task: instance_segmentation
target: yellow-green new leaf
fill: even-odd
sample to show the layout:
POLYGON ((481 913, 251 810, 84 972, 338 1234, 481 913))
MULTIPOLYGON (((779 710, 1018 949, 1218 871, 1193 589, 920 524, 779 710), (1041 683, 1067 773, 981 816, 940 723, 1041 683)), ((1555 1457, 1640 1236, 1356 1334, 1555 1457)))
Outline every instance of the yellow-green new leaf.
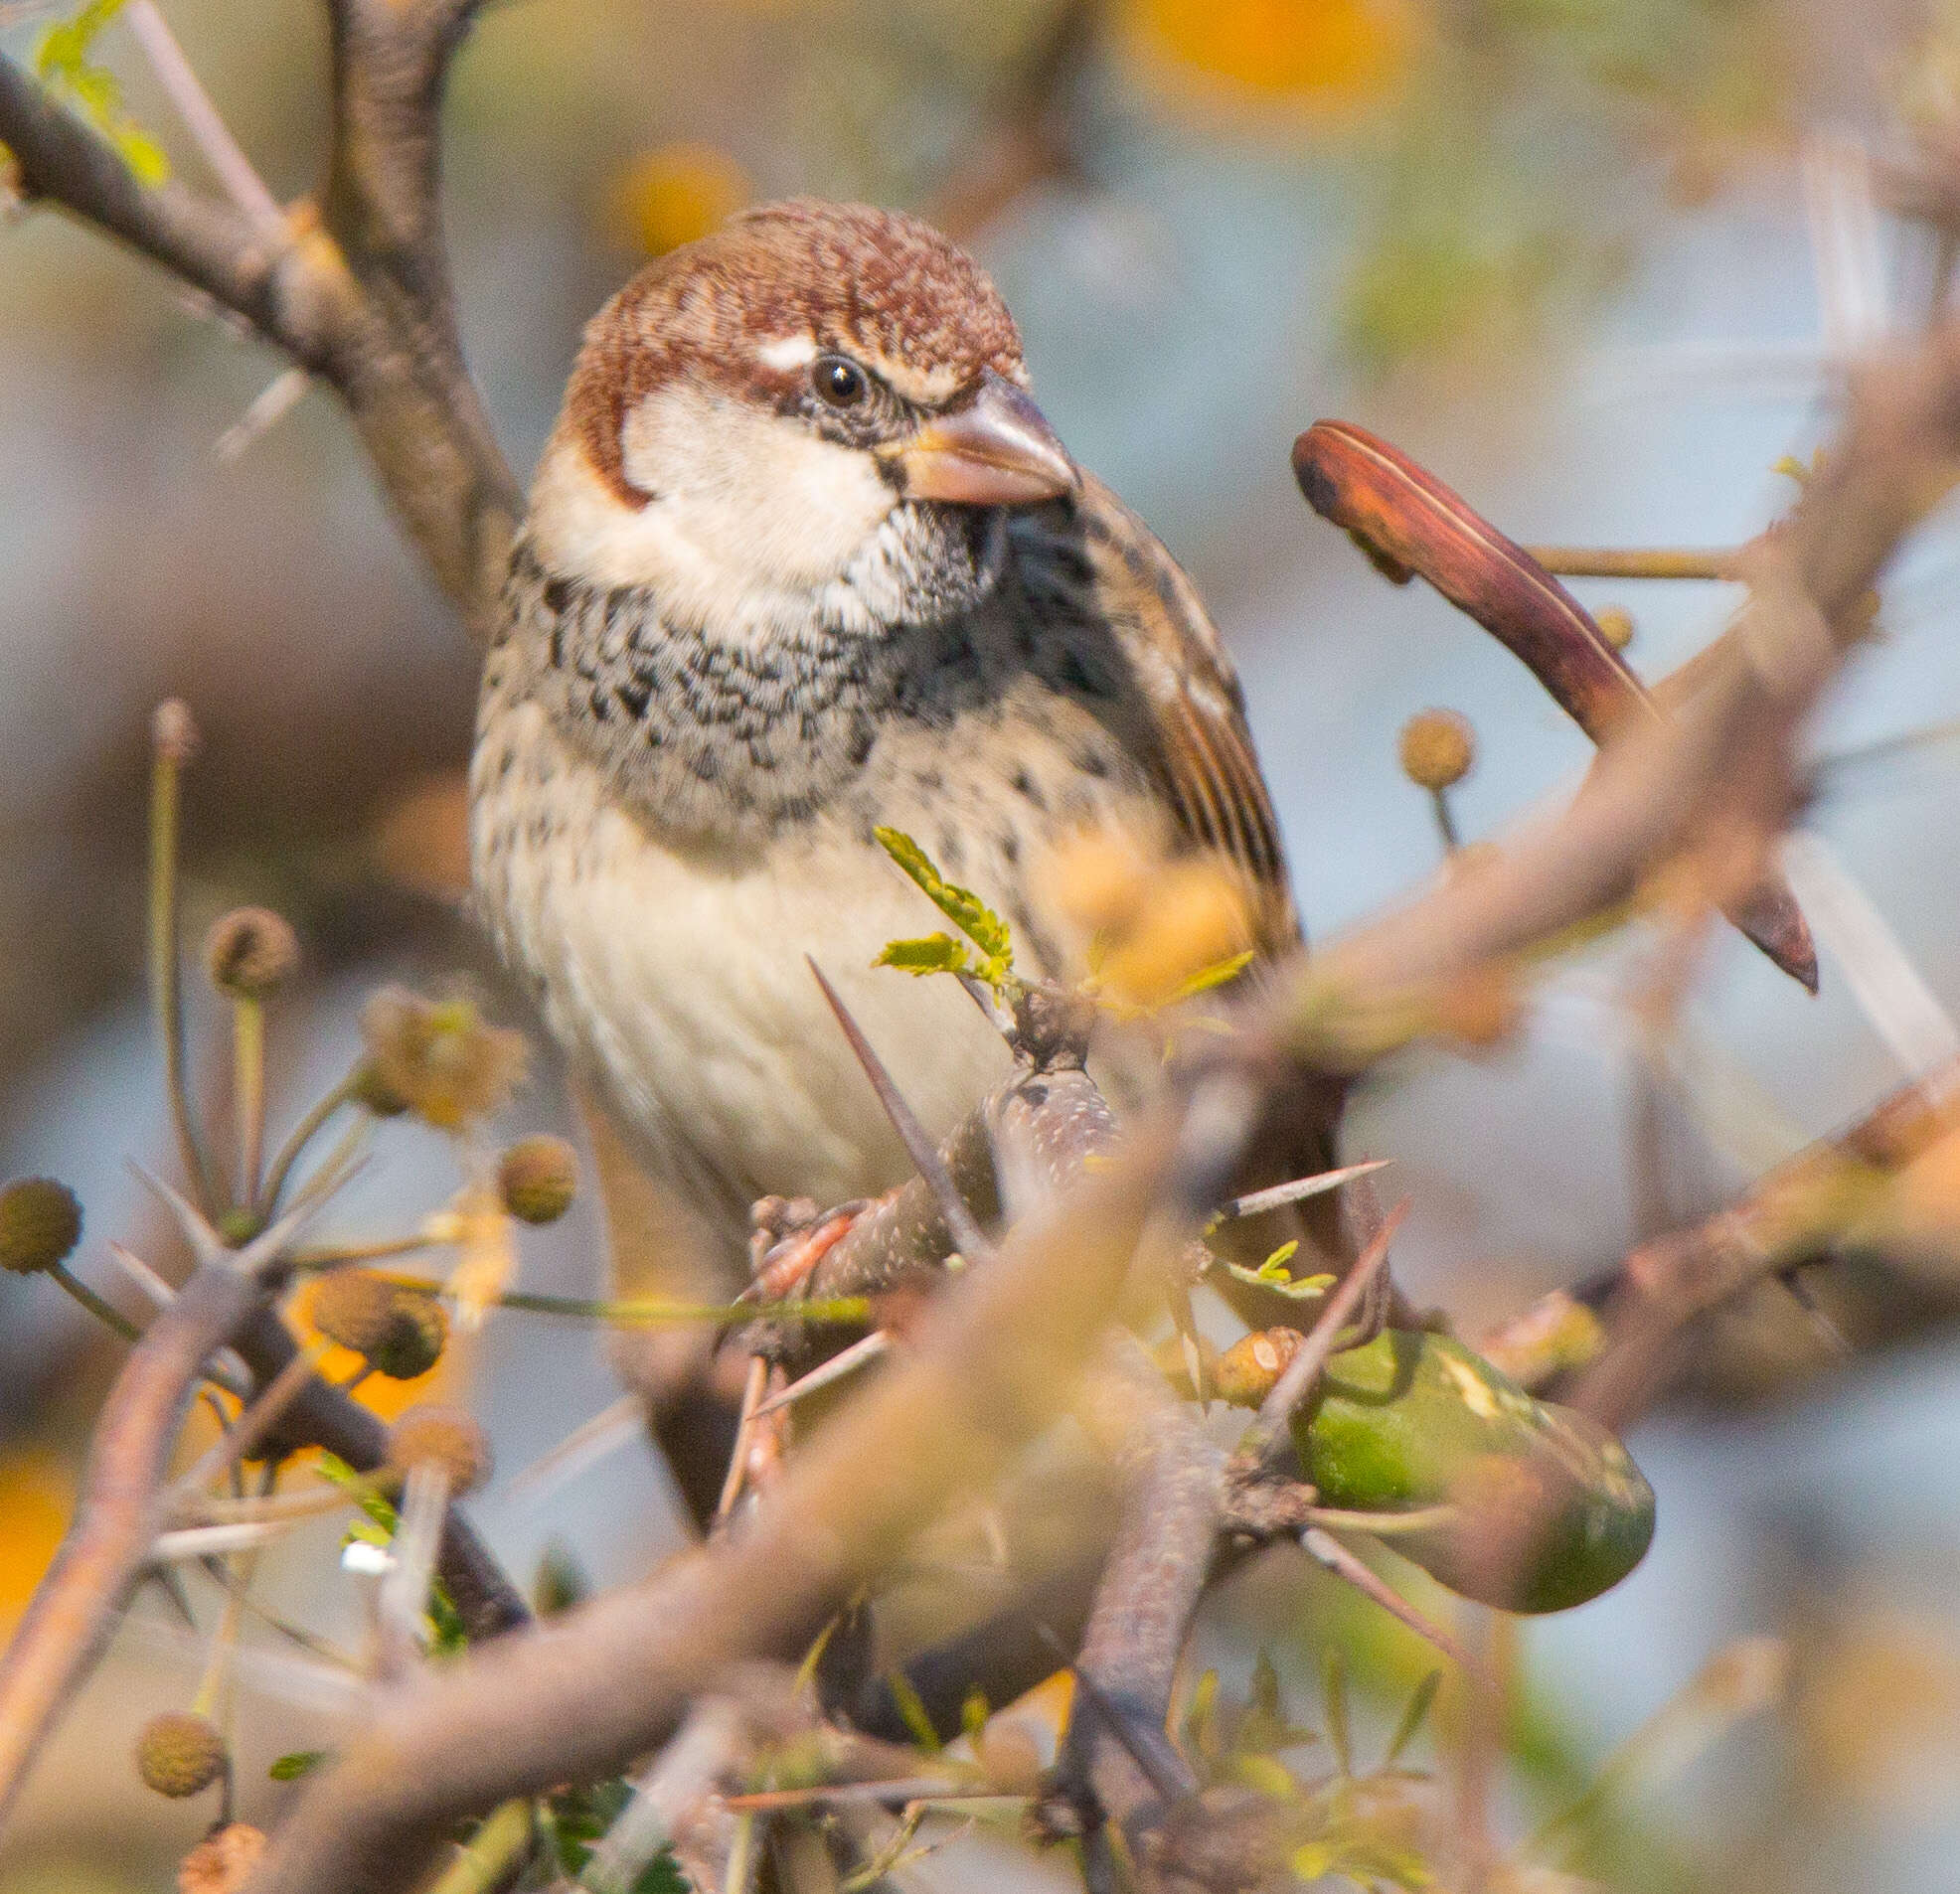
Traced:
POLYGON ((1012 941, 1007 924, 970 890, 947 881, 914 839, 898 830, 880 826, 874 835, 894 861, 954 925, 1005 971, 1012 961, 1012 941))

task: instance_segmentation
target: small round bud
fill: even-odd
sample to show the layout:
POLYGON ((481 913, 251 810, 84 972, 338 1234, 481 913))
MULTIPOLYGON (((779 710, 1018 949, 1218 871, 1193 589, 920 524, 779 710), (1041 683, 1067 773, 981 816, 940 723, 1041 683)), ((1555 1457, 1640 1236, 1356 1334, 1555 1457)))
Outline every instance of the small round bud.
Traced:
POLYGON ((446 1473, 450 1495, 458 1496, 472 1492, 487 1482, 493 1466, 488 1436, 479 1422, 466 1412, 450 1406, 420 1405, 408 1409, 395 1422, 389 1433, 387 1463, 391 1471, 405 1478, 415 1465, 432 1460, 446 1473))
POLYGON ((389 1083, 376 1059, 368 1057, 360 1061, 353 1074, 350 1089, 354 1101, 378 1118, 393 1118, 405 1114, 409 1108, 408 1101, 389 1083))
POLYGON ((216 922, 205 939, 205 963, 215 988, 236 999, 265 1000, 290 979, 298 966, 299 948, 295 933, 285 918, 264 907, 243 907, 227 913, 216 922))
POLYGON ((139 1773, 146 1786, 163 1796, 180 1800, 197 1794, 220 1778, 228 1765, 228 1751, 222 1734, 208 1718, 194 1712, 167 1712, 150 1719, 141 1733, 134 1752, 139 1773))
POLYGON ((1632 614, 1622 606, 1608 605, 1600 608, 1594 615, 1594 621, 1608 644, 1617 651, 1623 651, 1629 646, 1634 636, 1636 627, 1632 614))
POLYGON ((363 1356, 374 1370, 392 1379, 411 1380, 433 1368, 447 1341, 447 1321, 433 1296, 398 1285, 373 1272, 344 1268, 325 1277, 314 1294, 310 1312, 314 1327, 331 1341, 363 1356))
POLYGON ((516 1218, 534 1225, 550 1224, 565 1214, 575 1196, 578 1179, 577 1154, 566 1140, 551 1136, 536 1136, 522 1140, 505 1151, 499 1164, 498 1187, 505 1208, 516 1218))
POLYGON ((232 1822, 216 1830, 190 1852, 179 1867, 177 1881, 179 1894, 241 1894, 265 1851, 268 1839, 263 1831, 247 1822, 232 1822))
POLYGON ((362 1030, 381 1080, 423 1120, 438 1129, 455 1130, 500 1108, 523 1075, 526 1047, 520 1034, 487 1026, 467 1000, 432 1002, 398 987, 377 992, 362 1013, 362 1030))
POLYGON ((152 744, 156 755, 181 767, 194 759, 200 746, 199 732, 189 708, 182 700, 173 698, 161 702, 153 711, 151 723, 152 744))
POLYGON ((1404 775, 1417 786, 1433 792, 1449 788, 1463 778, 1472 767, 1475 754, 1474 735, 1469 721, 1456 712, 1440 710, 1426 710, 1407 719, 1399 735, 1399 760, 1404 775))
POLYGON ((53 1269, 75 1250, 82 1233, 83 1215, 74 1193, 55 1180, 34 1178, 15 1181, 0 1190, 0 1269, 23 1276, 53 1269))

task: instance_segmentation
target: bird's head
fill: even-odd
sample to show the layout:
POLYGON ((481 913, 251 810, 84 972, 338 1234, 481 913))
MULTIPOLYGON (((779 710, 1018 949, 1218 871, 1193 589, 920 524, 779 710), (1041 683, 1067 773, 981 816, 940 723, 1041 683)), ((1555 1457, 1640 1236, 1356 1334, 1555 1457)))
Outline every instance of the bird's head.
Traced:
POLYGON ((1074 466, 1029 395, 1017 329, 996 289, 970 257, 920 221, 879 210, 798 200, 754 211, 645 268, 590 323, 558 426, 533 486, 530 532, 546 562, 607 585, 651 585, 662 605, 721 637, 751 643, 804 618, 813 599, 830 625, 866 631, 960 609, 983 587, 1003 509, 1057 498, 1076 485, 1074 466))

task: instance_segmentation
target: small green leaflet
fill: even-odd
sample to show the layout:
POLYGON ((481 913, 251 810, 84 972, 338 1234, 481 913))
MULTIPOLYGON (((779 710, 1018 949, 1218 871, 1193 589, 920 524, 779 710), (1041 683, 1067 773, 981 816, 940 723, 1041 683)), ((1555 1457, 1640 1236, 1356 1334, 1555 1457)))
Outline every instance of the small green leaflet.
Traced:
MULTIPOLYGON (((587 1886, 581 1875, 591 1858, 595 1844, 632 1803, 632 1786, 619 1778, 595 1786, 565 1791, 548 1799, 549 1826, 561 1864, 567 1874, 581 1876, 578 1885, 587 1886)), ((670 1848, 664 1845, 634 1880, 627 1894, 690 1894, 691 1887, 670 1848)))
POLYGON ((123 7, 124 0, 88 0, 72 19, 52 26, 43 35, 36 53, 36 73, 50 90, 76 107, 115 149, 140 183, 157 185, 169 177, 170 165, 160 145, 122 107, 120 84, 107 69, 89 63, 88 56, 93 40, 123 7))
POLYGON ((270 1765, 267 1773, 270 1780, 283 1782, 296 1780, 312 1771, 328 1758, 329 1752, 322 1750, 301 1750, 282 1755, 270 1765))
MULTIPOLYGON (((894 861, 934 904, 982 952, 983 964, 956 968, 918 965, 905 958, 886 961, 882 964, 903 965, 915 972, 966 970, 996 986, 1013 972, 1013 945, 1008 925, 971 891, 945 880, 920 846, 910 837, 896 829, 879 827, 873 833, 894 861)), ((924 950, 930 942, 896 942, 886 950, 888 955, 895 949, 924 950)))
POLYGON ((1226 1261, 1223 1265, 1233 1278, 1251 1285, 1276 1291, 1290 1299, 1307 1300, 1322 1297, 1337 1279, 1328 1273, 1295 1279, 1287 1273, 1285 1266, 1300 1247, 1296 1238, 1282 1244, 1255 1270, 1226 1261))
POLYGON ((897 940, 888 943, 876 958, 874 965, 890 966, 919 976, 936 973, 958 973, 975 971, 968 948, 964 942, 942 932, 920 938, 897 940))
MULTIPOLYGON (((391 1545, 399 1526, 399 1515, 390 1501, 375 1491, 372 1482, 334 1454, 323 1450, 315 1464, 323 1477, 353 1498, 366 1517, 351 1524, 345 1537, 386 1548, 391 1545)), ((468 1642, 465 1628, 448 1590, 439 1577, 431 1577, 426 1609, 431 1631, 430 1656, 445 1657, 461 1652, 468 1642)))

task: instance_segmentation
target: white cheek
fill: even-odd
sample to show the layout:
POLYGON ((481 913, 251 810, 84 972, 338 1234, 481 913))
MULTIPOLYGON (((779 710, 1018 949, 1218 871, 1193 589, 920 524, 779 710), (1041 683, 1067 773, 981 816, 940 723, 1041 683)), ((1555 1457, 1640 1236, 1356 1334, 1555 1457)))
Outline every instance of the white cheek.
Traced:
POLYGON ((820 440, 797 421, 694 390, 676 389, 651 396, 630 415, 622 433, 622 468, 629 483, 652 498, 642 507, 626 506, 604 485, 575 441, 562 436, 549 447, 534 482, 530 518, 532 534, 547 560, 608 585, 651 585, 678 612, 736 641, 760 639, 774 626, 807 620, 810 595, 837 582, 874 538, 897 502, 867 454, 820 440))
POLYGON ((797 420, 688 390, 653 395, 629 416, 622 433, 623 465, 632 484, 658 496, 650 507, 701 558, 788 586, 807 588, 836 578, 891 510, 897 498, 865 453, 818 439, 797 420))

